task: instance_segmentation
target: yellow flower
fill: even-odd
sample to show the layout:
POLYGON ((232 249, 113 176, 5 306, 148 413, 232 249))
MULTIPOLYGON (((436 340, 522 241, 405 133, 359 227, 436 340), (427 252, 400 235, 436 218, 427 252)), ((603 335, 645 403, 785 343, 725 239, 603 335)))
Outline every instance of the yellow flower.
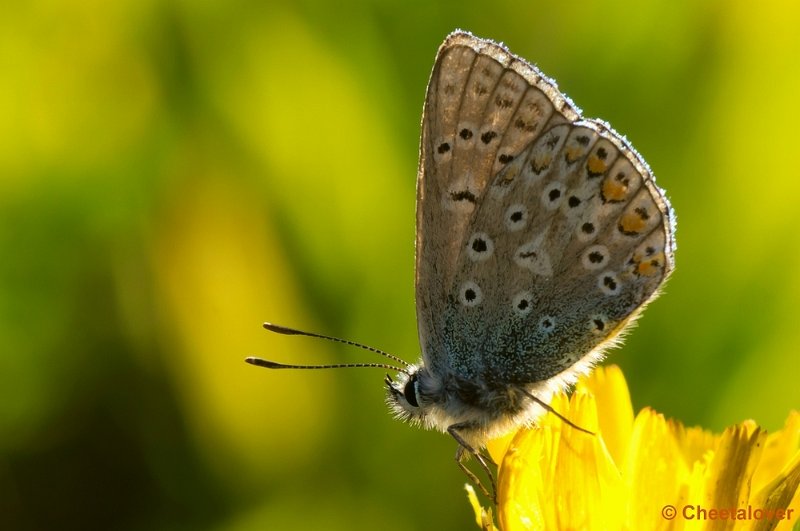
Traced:
MULTIPOLYGON (((791 412, 782 431, 770 435, 751 420, 729 427, 719 436, 698 428, 687 428, 646 407, 634 418, 626 382, 618 366, 599 368, 579 382, 570 398, 565 394, 554 397, 551 406, 577 425, 596 433, 592 436, 574 429, 554 415, 545 415, 535 428, 523 429, 490 443, 487 450, 498 465, 497 514, 499 528, 505 531, 528 530, 615 530, 619 529, 728 530, 792 529, 800 519, 800 412, 791 412)), ((491 511, 481 507, 472 487, 466 487, 481 529, 496 530, 491 511)))

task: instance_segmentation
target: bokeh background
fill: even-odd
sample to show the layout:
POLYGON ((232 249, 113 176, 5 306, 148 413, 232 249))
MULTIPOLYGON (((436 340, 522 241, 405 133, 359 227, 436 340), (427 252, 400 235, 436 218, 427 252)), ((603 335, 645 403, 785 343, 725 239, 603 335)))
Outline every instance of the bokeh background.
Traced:
POLYGON ((716 430, 750 417, 774 431, 800 402, 798 371, 800 276, 797 127, 800 122, 800 8, 796 2, 695 1, 511 2, 302 1, 58 0, 3 3, 0 36, 0 529, 21 530, 75 529, 245 531, 267 529, 392 530, 467 529, 474 525, 450 438, 402 426, 385 412, 382 370, 273 373, 244 364, 247 354, 305 363, 376 361, 369 353, 309 339, 271 335, 259 327, 266 320, 362 341, 414 361, 419 356, 413 302, 414 209, 419 123, 426 83, 438 44, 456 26, 502 41, 550 74, 590 117, 602 117, 626 134, 651 165, 679 214, 677 268, 664 296, 651 306, 623 348, 610 355, 628 376, 635 408, 651 405, 668 416, 716 430))

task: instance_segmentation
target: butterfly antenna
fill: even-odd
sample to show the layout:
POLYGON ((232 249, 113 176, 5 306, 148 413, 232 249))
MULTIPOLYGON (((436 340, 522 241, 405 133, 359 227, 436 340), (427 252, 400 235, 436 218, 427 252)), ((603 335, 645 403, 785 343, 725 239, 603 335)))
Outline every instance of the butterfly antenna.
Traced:
POLYGON ((253 365, 271 369, 323 369, 346 368, 380 368, 408 374, 409 363, 396 356, 379 349, 348 340, 325 335, 308 332, 270 323, 264 323, 262 327, 272 332, 284 335, 297 335, 322 339, 355 347, 375 353, 402 364, 403 368, 394 365, 379 363, 359 363, 312 365, 305 365, 285 364, 248 356, 245 361, 253 365))
POLYGON ((310 365, 285 364, 259 358, 255 357, 248 357, 244 360, 249 364, 270 369, 327 369, 350 368, 381 368, 409 374, 406 369, 387 364, 377 363, 358 363, 336 364, 310 365))

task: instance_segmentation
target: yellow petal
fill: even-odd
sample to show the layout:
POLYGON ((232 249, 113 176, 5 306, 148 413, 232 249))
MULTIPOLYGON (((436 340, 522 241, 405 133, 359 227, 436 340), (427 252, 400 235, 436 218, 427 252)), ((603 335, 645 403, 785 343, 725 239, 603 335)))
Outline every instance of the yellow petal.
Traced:
POLYGON ((695 463, 709 461, 719 444, 721 437, 710 432, 697 427, 687 428, 677 421, 669 421, 668 424, 676 442, 677 447, 679 448, 687 465, 691 467, 695 463))
POLYGON ((597 367, 588 378, 581 379, 576 386, 576 392, 587 392, 595 396, 598 409, 598 416, 599 430, 607 449, 619 468, 623 469, 633 426, 634 416, 628 387, 621 369, 615 365, 605 367, 597 367))
MULTIPOLYGON (((499 480, 499 516, 502 529, 509 531, 520 529, 606 529, 618 527, 621 522, 621 511, 626 497, 621 493, 622 483, 617 469, 601 438, 576 430, 554 415, 546 415, 536 428, 521 431, 512 441, 507 454, 501 465, 499 480)), ((583 392, 575 392, 570 402, 562 395, 553 399, 551 406, 575 424, 591 431, 597 431, 597 410, 593 396, 583 392)))
POLYGON ((760 491, 764 486, 775 478, 792 458, 800 447, 800 412, 792 411, 786 421, 783 429, 768 436, 761 461, 753 477, 753 491, 760 491))
POLYGON ((497 528, 493 524, 492 520, 491 509, 487 510, 481 506, 473 487, 467 484, 464 489, 467 491, 468 500, 474 511, 477 525, 484 531, 497 531, 497 528))
POLYGON ((759 508, 768 513, 775 512, 774 519, 753 520, 752 530, 764 530, 771 529, 771 525, 778 519, 780 526, 790 530, 800 517, 800 493, 797 489, 800 485, 800 451, 797 451, 794 457, 773 481, 761 489, 753 498, 750 504, 752 508, 759 508))
MULTIPOLYGON (((505 531, 552 528, 553 522, 546 522, 547 515, 542 508, 550 502, 544 491, 545 486, 552 476, 550 455, 557 435, 548 419, 551 415, 545 415, 540 421, 537 427, 519 430, 510 442, 506 453, 498 470, 498 516, 501 528, 505 531)), ((557 395, 551 402, 551 406, 558 411, 563 411, 566 406, 565 396, 557 395)))
POLYGON ((750 486, 752 477, 760 459, 766 439, 766 432, 757 427, 752 422, 746 422, 741 424, 727 428, 723 434, 719 445, 709 466, 704 487, 705 491, 701 502, 705 507, 721 509, 746 507, 750 496, 750 486))
POLYGON ((631 529, 654 529, 669 528, 673 522, 662 517, 662 509, 668 505, 679 507, 682 499, 688 495, 687 487, 691 473, 677 445, 673 430, 662 415, 646 407, 636 417, 630 439, 627 462, 623 475, 630 490, 630 495, 627 500, 627 527, 631 529))
POLYGON ((508 447, 517 432, 512 431, 502 437, 492 440, 487 443, 487 450, 494 463, 499 464, 502 460, 508 449, 508 447))
MULTIPOLYGON (((624 377, 617 367, 599 369, 579 382, 571 398, 562 393, 553 397, 551 407, 577 426, 596 432, 593 436, 577 430, 557 415, 544 414, 535 426, 489 443, 492 456, 498 464, 498 519, 504 531, 539 529, 554 530, 592 529, 745 530, 779 529, 788 531, 800 518, 800 413, 791 412, 783 430, 769 436, 751 420, 729 428, 720 436, 699 428, 685 428, 680 422, 668 420, 647 407, 634 418, 624 377), (728 515, 726 520, 711 514, 728 515)), ((480 528, 494 530, 490 513, 480 507, 471 488, 470 497, 480 528)))

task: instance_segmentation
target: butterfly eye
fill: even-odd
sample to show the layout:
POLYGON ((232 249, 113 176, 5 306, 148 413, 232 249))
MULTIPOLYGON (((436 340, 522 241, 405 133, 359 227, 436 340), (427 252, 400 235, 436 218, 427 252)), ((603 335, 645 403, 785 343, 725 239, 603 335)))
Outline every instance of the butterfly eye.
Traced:
POLYGON ((405 385, 403 393, 406 400, 409 404, 415 407, 420 407, 417 399, 417 386, 418 378, 416 374, 413 374, 405 385))

